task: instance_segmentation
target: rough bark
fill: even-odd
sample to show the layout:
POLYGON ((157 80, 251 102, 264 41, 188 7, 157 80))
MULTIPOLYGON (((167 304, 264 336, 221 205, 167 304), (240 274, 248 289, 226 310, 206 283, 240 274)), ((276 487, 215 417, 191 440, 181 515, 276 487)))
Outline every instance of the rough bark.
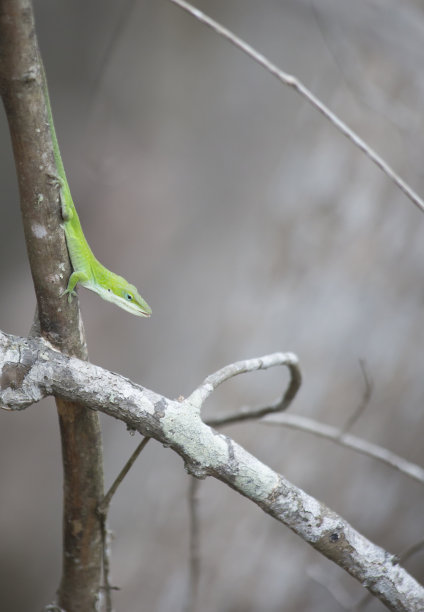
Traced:
MULTIPOLYGON (((29 0, 0 0, 0 88, 9 126, 18 178, 22 216, 28 254, 36 295, 39 324, 33 327, 54 346, 67 354, 86 359, 87 353, 77 300, 69 305, 62 293, 71 270, 60 218, 57 183, 51 178, 57 176, 43 90, 43 74, 36 35, 32 5, 29 0)), ((98 596, 101 576, 101 538, 99 521, 95 510, 103 494, 102 447, 98 414, 86 410, 76 403, 57 399, 61 435, 64 476, 64 535, 63 570, 58 602, 60 606, 70 612, 94 610, 98 596)))

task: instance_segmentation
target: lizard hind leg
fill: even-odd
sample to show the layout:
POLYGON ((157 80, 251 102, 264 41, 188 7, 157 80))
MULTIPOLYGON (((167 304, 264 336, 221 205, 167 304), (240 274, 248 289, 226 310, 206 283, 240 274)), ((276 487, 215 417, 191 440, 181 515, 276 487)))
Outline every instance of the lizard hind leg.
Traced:
POLYGON ((61 177, 57 175, 47 174, 48 178, 51 183, 55 185, 59 188, 59 196, 61 208, 62 217, 65 222, 69 221, 73 218, 74 214, 73 210, 74 206, 67 181, 61 177))

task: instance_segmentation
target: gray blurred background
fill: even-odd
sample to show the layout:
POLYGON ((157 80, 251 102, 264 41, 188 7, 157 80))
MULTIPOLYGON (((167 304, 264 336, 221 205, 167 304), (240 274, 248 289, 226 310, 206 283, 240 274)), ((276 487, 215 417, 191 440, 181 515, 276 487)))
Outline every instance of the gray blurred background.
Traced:
MULTIPOLYGON (((99 260, 137 285, 154 310, 150 321, 137 319, 81 289, 80 298, 91 360, 172 398, 188 394, 206 375, 229 362, 281 350, 299 354, 305 382, 290 411, 341 427, 360 403, 365 387, 358 360, 363 359, 375 386, 370 404, 352 432, 419 463, 423 463, 424 217, 381 172, 312 108, 237 50, 166 0, 138 1, 117 31, 124 5, 113 0, 61 2, 46 0, 35 3, 39 39, 46 66, 58 135, 73 194, 88 238, 99 260)), ((424 7, 422 1, 276 0, 199 0, 197 4, 307 85, 382 154, 423 197, 424 53, 424 7)), ((282 526, 220 483, 210 480, 200 484, 201 563, 200 612, 337 612, 348 608, 364 594, 360 585, 282 526)), ((54 599, 61 566, 61 462, 57 419, 52 400, 17 414, 0 413, 0 607, 15 612, 38 610, 54 599)), ((153 442, 148 445, 111 504, 110 525, 114 532, 111 581, 122 589, 114 595, 116 611, 183 611, 187 585, 188 537, 187 476, 177 455, 153 442)), ((246 423, 225 430, 258 457, 340 513, 369 538, 396 554, 423 536, 424 497, 421 485, 374 461, 305 434, 246 423)), ((6 332, 27 335, 35 307, 20 218, 16 180, 4 112, 0 122, 2 209, 0 229, 0 326, 6 332)), ((207 402, 207 415, 265 403, 278 397, 287 381, 286 371, 249 375, 227 383, 207 402)), ((106 482, 108 486, 138 442, 119 423, 103 419, 106 482)), ((423 581, 424 551, 410 558, 407 569, 423 581)), ((364 610, 384 610, 381 603, 372 600, 364 610)))

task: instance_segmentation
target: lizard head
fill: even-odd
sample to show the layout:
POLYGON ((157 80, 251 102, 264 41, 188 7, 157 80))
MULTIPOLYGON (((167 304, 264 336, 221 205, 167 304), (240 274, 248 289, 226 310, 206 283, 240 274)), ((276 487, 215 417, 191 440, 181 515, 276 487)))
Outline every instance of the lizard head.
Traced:
POLYGON ((152 311, 150 307, 140 294, 135 286, 129 283, 123 278, 115 274, 113 281, 106 289, 102 291, 102 297, 134 315, 144 317, 149 317, 152 311))

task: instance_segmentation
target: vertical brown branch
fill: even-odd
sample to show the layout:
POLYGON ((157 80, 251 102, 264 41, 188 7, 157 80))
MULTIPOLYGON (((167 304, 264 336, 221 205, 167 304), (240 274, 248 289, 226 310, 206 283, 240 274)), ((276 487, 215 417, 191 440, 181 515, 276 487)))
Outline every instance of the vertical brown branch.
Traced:
MULTIPOLYGON (((0 0, 0 89, 8 120, 18 178, 22 215, 27 248, 37 301, 41 334, 61 351, 83 358, 87 357, 83 328, 76 299, 69 305, 61 295, 71 270, 63 232, 61 228, 57 187, 50 177, 56 175, 56 171, 43 91, 43 74, 36 35, 31 0, 0 0)), ((64 476, 64 536, 63 569, 58 605, 69 612, 95 610, 101 578, 101 531, 96 509, 103 495, 102 445, 98 415, 75 404, 58 400, 57 404, 61 433, 64 476)))
POLYGON ((63 527, 64 541, 62 577, 59 592, 59 605, 68 612, 82 612, 95 610, 100 588, 102 564, 102 549, 101 526, 97 511, 97 507, 103 495, 103 474, 101 434, 98 414, 75 404, 57 400, 62 446, 64 477, 64 494, 63 527))
POLYGON ((188 494, 190 529, 189 573, 189 588, 186 608, 186 612, 194 612, 197 608, 198 595, 200 578, 200 559, 199 544, 200 534, 199 517, 198 500, 197 496, 200 484, 200 481, 191 476, 188 494))

